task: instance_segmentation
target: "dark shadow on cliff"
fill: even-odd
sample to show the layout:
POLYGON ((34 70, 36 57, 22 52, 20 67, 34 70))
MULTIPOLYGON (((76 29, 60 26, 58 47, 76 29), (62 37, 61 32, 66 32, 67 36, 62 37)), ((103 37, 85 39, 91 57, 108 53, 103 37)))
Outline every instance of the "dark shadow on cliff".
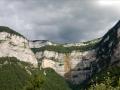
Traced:
POLYGON ((84 88, 87 83, 89 80, 92 74, 92 66, 91 68, 92 62, 91 63, 89 67, 86 66, 87 63, 88 65, 88 60, 85 60, 81 61, 81 62, 77 64, 75 68, 70 70, 69 72, 65 74, 66 79, 68 82, 70 86, 73 90, 82 90, 79 88, 84 88), (76 79, 77 83, 78 83, 80 84, 73 83, 73 81, 74 83, 76 79))

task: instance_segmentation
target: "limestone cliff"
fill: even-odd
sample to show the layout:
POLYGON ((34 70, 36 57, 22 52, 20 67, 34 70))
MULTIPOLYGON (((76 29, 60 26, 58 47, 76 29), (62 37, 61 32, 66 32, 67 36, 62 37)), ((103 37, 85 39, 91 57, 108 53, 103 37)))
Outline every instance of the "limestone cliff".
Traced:
POLYGON ((59 53, 59 52, 44 50, 46 51, 40 51, 36 52, 36 56, 39 61, 40 65, 41 64, 40 66, 43 68, 48 68, 48 67, 53 69, 59 74, 64 77, 68 80, 75 84, 78 84, 82 82, 91 76, 92 70, 91 71, 91 66, 92 60, 93 62, 96 58, 96 54, 94 49, 92 50, 85 51, 83 52, 77 51, 73 51, 70 53, 59 53))
POLYGON ((20 60, 26 62, 33 64, 35 66, 37 66, 37 60, 34 54, 31 50, 29 46, 29 43, 27 39, 18 33, 14 31, 7 27, 0 26, 0 57, 15 57, 20 60))

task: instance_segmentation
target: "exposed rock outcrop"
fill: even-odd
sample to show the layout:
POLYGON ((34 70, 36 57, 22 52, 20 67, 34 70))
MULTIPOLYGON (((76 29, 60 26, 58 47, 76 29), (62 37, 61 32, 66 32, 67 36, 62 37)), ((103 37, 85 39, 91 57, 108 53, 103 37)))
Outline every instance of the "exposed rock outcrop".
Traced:
POLYGON ((47 51, 47 50, 43 52, 38 52, 36 53, 36 57, 37 57, 41 64, 42 68, 52 68, 59 74, 67 79, 68 80, 73 82, 71 83, 78 84, 82 82, 91 76, 91 62, 95 60, 96 58, 95 52, 94 50, 82 52, 74 51, 70 53, 60 53, 52 51, 47 51))
POLYGON ((34 54, 31 50, 29 46, 29 43, 27 39, 21 35, 14 31, 9 28, 1 26, 0 29, 0 57, 15 57, 21 61, 27 62, 33 64, 35 66, 37 66, 37 60, 34 54))

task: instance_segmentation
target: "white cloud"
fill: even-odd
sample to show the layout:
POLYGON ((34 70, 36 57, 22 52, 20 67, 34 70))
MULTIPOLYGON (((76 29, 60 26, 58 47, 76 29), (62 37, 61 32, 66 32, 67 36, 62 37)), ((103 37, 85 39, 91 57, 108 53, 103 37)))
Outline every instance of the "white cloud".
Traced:
POLYGON ((119 6, 120 2, 120 0, 99 0, 97 1, 99 5, 104 6, 117 6, 115 5, 119 6))

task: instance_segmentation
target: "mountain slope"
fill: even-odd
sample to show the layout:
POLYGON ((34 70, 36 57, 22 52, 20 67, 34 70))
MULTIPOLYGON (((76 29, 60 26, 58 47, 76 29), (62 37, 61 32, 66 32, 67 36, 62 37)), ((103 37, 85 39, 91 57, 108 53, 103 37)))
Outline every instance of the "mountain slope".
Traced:
POLYGON ((116 66, 111 66, 102 70, 98 73, 97 73, 91 77, 92 78, 88 81, 86 87, 84 84, 85 87, 83 88, 86 88, 88 90, 102 90, 100 89, 105 90, 120 90, 120 67, 116 66))
POLYGON ((118 89, 114 89, 115 90, 119 90, 118 87, 119 89, 120 87, 119 83, 120 75, 120 69, 119 71, 120 67, 120 20, 118 23, 105 34, 101 40, 97 45, 96 50, 95 48, 96 54, 96 60, 91 63, 92 71, 92 77, 90 77, 88 81, 84 83, 84 85, 89 83, 89 85, 87 86, 85 86, 85 88, 89 86, 90 84, 91 86, 90 90, 92 90, 96 89, 101 90, 103 87, 107 89, 102 89, 105 90, 109 90, 109 89, 105 87, 111 87, 112 89, 110 90, 114 90, 113 89, 113 88, 117 88, 118 89))
POLYGON ((98 44, 96 50, 96 60, 97 58, 96 63, 96 69, 100 70, 101 69, 109 66, 113 64, 119 64, 120 60, 119 61, 120 57, 120 51, 119 53, 120 48, 119 50, 120 44, 120 20, 118 23, 105 34, 102 39, 98 44))
POLYGON ((11 58, 9 57, 5 57, 7 58, 0 58, 0 90, 22 90, 23 86, 25 86, 26 82, 30 76, 27 72, 26 73, 25 66, 28 64, 24 65, 26 63, 20 62, 15 58, 11 57, 11 58))
POLYGON ((59 76, 56 72, 55 74, 55 71, 49 68, 44 69, 39 71, 36 72, 38 73, 33 74, 33 75, 29 82, 25 88, 27 88, 24 90, 71 90, 63 77, 59 76))

